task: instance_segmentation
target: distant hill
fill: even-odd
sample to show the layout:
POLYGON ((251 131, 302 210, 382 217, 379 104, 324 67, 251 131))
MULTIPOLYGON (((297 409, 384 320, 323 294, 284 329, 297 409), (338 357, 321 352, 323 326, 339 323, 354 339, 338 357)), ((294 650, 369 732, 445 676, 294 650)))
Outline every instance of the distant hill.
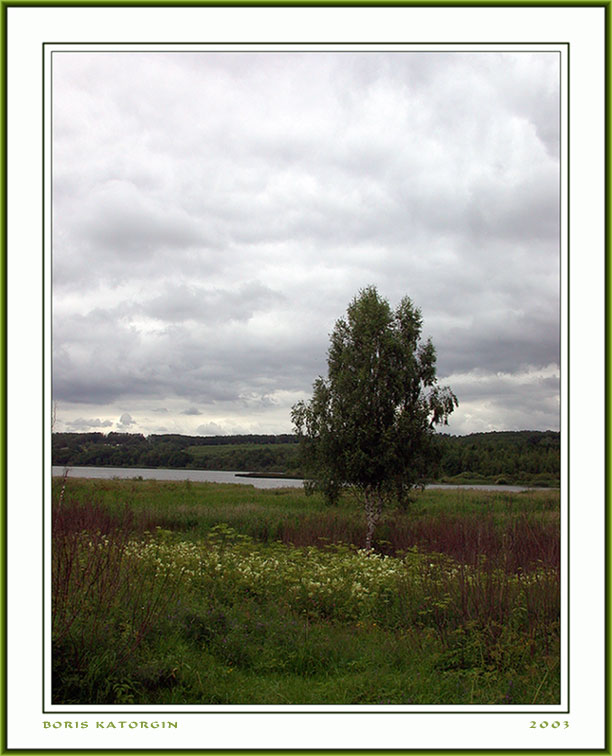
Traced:
POLYGON ((217 436, 211 437, 174 434, 150 435, 111 432, 107 434, 96 433, 54 433, 52 439, 52 459, 54 465, 170 468, 205 469, 292 473, 298 468, 297 438, 290 434, 217 436))
MULTIPOLYGON (((77 466, 148 467, 246 471, 300 475, 299 449, 296 438, 293 434, 216 436, 211 437, 174 434, 150 435, 111 432, 107 434, 96 433, 54 433, 52 439, 52 459, 54 465, 77 466)), ((502 431, 455 436, 439 434, 440 459, 437 479, 452 482, 498 482, 540 485, 558 485, 560 472, 560 433, 552 431, 502 431)))
POLYGON ((454 478, 459 475, 476 481, 479 476, 494 482, 506 482, 531 483, 535 485, 558 485, 560 477, 560 433, 553 431, 503 431, 499 432, 476 433, 462 436, 439 435, 441 452, 440 473, 441 478, 454 478))

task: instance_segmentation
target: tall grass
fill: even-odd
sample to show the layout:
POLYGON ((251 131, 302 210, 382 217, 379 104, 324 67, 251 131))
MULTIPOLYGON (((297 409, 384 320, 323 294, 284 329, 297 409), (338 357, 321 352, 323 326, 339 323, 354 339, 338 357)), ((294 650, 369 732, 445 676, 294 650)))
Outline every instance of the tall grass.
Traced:
POLYGON ((69 679, 97 688, 108 667, 118 667, 133 655, 168 604, 172 588, 180 579, 180 575, 159 575, 157 570, 143 569, 129 556, 128 548, 134 527, 134 514, 126 507, 120 512, 110 510, 99 503, 79 502, 70 494, 65 497, 63 488, 52 512, 52 639, 53 643, 54 697, 64 696, 58 692, 65 684, 67 670, 69 679), (108 646, 108 638, 113 638, 112 647, 108 646), (58 677, 65 682, 57 686, 58 677))
MULTIPOLYGON (((307 497, 301 489, 256 489, 250 486, 206 483, 113 480, 109 481, 74 479, 69 481, 70 491, 83 501, 97 501, 120 514, 128 504, 131 514, 130 526, 134 532, 152 531, 156 526, 200 538, 221 522, 258 541, 269 542, 279 541, 296 546, 320 546, 340 542, 362 547, 365 542, 365 525, 363 513, 350 498, 343 499, 338 507, 327 507, 319 496, 307 497)), ((478 564, 484 553, 489 563, 514 571, 539 564, 557 568, 559 563, 559 491, 536 491, 521 493, 470 491, 427 490, 414 495, 414 501, 408 512, 398 508, 385 512, 376 532, 374 544, 377 551, 391 555, 400 554, 416 545, 422 550, 446 553, 467 564, 478 564)), ((55 491, 61 487, 58 479, 55 491)))
POLYGON ((69 703, 504 703, 557 703, 559 696, 559 622, 558 493, 485 495, 480 492, 426 492, 416 497, 411 511, 390 510, 381 524, 375 554, 358 549, 364 532, 361 512, 347 500, 333 510, 295 490, 257 491, 247 486, 203 484, 68 480, 60 507, 61 484, 57 484, 53 528, 54 702, 69 703))

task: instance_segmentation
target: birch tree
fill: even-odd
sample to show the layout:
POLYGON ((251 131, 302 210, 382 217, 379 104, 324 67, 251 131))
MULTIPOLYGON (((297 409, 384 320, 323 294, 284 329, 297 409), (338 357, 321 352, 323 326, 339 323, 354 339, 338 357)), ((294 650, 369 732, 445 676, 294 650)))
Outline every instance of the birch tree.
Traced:
POLYGON ((406 296, 394 311, 386 300, 380 297, 375 287, 366 287, 348 305, 346 317, 336 321, 328 353, 328 377, 317 377, 313 385, 313 396, 308 402, 298 402, 292 409, 292 419, 300 442, 302 458, 307 477, 307 491, 321 490, 330 503, 336 502, 343 488, 352 487, 363 504, 366 520, 366 548, 371 549, 374 532, 384 507, 391 500, 404 500, 411 488, 422 484, 435 462, 437 449, 434 438, 435 425, 444 424, 459 402, 449 387, 438 387, 436 373, 436 353, 431 340, 421 341, 422 314, 406 296))

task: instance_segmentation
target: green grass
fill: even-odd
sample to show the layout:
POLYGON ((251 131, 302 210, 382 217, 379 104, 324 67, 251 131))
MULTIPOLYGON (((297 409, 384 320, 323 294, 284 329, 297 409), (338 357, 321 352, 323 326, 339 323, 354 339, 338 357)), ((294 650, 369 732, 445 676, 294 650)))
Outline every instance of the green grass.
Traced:
POLYGON ((498 473, 487 475, 466 471, 453 476, 443 475, 435 482, 444 484, 457 485, 523 485, 536 488, 559 488, 559 476, 551 473, 518 473, 510 474, 498 473))
POLYGON ((430 490, 416 495, 410 512, 390 509, 380 528, 375 555, 359 551, 364 532, 360 508, 347 497, 334 509, 296 489, 257 490, 248 486, 142 481, 76 480, 55 481, 53 703, 366 704, 556 703, 559 699, 559 650, 558 491, 523 494, 430 490))

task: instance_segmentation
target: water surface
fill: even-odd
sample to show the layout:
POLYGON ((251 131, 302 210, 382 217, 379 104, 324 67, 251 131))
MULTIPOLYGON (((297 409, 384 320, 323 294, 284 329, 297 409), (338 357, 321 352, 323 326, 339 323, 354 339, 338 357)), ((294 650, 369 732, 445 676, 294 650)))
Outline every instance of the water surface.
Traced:
POLYGON ((184 469, 142 468, 86 467, 71 467, 53 466, 52 471, 53 476, 63 476, 65 469, 69 471, 69 477, 78 477, 110 479, 114 478, 129 479, 141 477, 148 480, 173 481, 185 481, 245 484, 254 486, 258 488, 301 487, 303 480, 272 478, 261 478, 239 477, 238 473, 233 471, 219 471, 184 469))
MULTIPOLYGON (((226 483, 249 485, 263 489, 279 488, 284 487, 301 488, 304 481, 297 479, 244 477, 244 473, 239 473, 235 471, 220 471, 181 469, 141 468, 87 467, 74 467, 52 466, 52 476, 62 476, 67 468, 69 477, 76 477, 110 479, 114 478, 129 479, 140 477, 150 480, 171 481, 182 481, 226 483)), ((537 490, 526 486, 474 484, 455 485, 443 484, 430 484, 425 488, 440 489, 453 489, 460 488, 490 491, 497 491, 518 492, 528 490, 537 490)))

